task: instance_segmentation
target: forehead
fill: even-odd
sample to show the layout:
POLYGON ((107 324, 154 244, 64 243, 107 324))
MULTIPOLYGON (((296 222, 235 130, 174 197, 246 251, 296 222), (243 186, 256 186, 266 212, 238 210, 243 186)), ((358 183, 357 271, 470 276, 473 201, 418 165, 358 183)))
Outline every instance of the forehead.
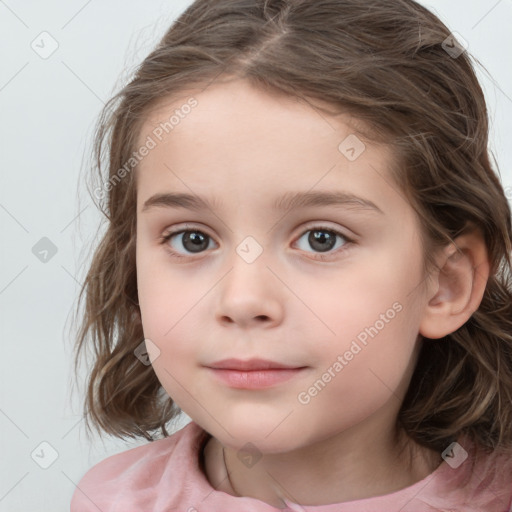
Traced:
POLYGON ((341 109, 330 104, 317 99, 289 95, 281 91, 263 89, 242 78, 219 81, 193 88, 183 89, 178 93, 157 99, 149 107, 139 133, 139 144, 147 135, 152 134, 157 138, 166 138, 171 134, 176 137, 194 130, 215 126, 225 129, 230 125, 236 125, 236 134, 240 135, 257 127, 260 131, 281 135, 279 128, 299 125, 313 140, 315 135, 323 136, 337 130, 355 132, 362 139, 366 138, 363 134, 368 128, 362 122, 341 109))
POLYGON ((267 195, 274 189, 279 196, 290 190, 307 190, 317 186, 363 192, 387 175, 387 168, 392 160, 392 154, 388 147, 371 143, 354 130, 357 120, 344 114, 331 116, 308 101, 297 97, 269 94, 244 81, 238 80, 185 91, 173 97, 164 98, 152 107, 140 132, 139 144, 151 137, 155 145, 138 165, 139 212, 142 202, 157 192, 174 191, 205 196, 229 193, 241 200, 241 192, 249 188, 267 195), (362 152, 357 159, 349 158, 355 152, 362 152), (354 151, 346 154, 347 149, 354 151))

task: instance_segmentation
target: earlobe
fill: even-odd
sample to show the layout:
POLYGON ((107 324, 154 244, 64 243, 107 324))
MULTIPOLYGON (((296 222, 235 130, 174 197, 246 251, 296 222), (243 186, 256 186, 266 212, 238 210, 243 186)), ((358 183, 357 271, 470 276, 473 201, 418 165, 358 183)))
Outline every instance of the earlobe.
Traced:
POLYGON ((441 338, 455 331, 463 325, 479 307, 483 296, 489 275, 490 267, 486 245, 480 230, 475 229, 470 233, 461 235, 455 239, 456 247, 452 244, 445 248, 440 259, 440 270, 435 278, 437 282, 437 291, 430 297, 425 298, 428 302, 425 307, 423 316, 419 329, 419 333, 426 338, 436 339, 441 338))

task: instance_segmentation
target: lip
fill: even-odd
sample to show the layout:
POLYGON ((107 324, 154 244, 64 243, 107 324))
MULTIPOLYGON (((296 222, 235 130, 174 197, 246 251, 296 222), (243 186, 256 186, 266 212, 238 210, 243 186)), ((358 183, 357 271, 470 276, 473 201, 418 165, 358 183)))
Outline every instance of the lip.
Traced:
POLYGON ((289 365, 269 360, 254 358, 248 360, 244 360, 233 358, 226 359, 207 365, 207 367, 214 369, 236 370, 241 371, 245 371, 270 370, 270 369, 277 370, 284 370, 304 368, 294 365, 289 365))
POLYGON ((213 376, 230 387, 240 389, 260 389, 269 388, 287 381, 291 379, 306 370, 306 366, 301 368, 276 369, 260 370, 251 370, 245 371, 215 368, 208 368, 208 371, 212 372, 213 376))
POLYGON ((214 377, 230 387, 240 389, 261 389, 268 388, 287 381, 293 378, 304 371, 308 367, 302 366, 295 366, 268 360, 254 358, 249 360, 231 359, 227 359, 213 363, 207 366, 208 370, 212 373, 214 377))

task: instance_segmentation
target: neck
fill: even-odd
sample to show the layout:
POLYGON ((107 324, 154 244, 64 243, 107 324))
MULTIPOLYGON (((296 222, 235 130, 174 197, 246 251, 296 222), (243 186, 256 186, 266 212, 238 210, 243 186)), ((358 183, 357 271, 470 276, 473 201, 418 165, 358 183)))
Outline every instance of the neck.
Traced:
POLYGON ((205 469, 209 480, 216 489, 235 496, 253 497, 278 508, 284 508, 284 499, 306 506, 339 503, 391 493, 411 485, 424 478, 437 468, 442 460, 437 453, 414 444, 406 444, 401 458, 397 456, 397 443, 390 451, 377 449, 377 443, 369 441, 363 446, 343 444, 344 449, 339 449, 340 443, 337 435, 316 445, 290 453, 265 454, 251 467, 246 466, 238 456, 237 451, 223 446, 216 438, 211 438, 205 447, 205 469))

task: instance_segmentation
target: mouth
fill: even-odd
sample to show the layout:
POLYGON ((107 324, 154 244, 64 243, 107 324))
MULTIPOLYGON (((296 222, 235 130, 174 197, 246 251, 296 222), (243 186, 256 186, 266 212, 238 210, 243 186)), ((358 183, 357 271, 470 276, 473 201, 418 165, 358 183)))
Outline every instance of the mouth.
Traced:
POLYGON ((230 387, 240 389, 262 389, 272 387, 290 380, 302 373, 306 370, 307 366, 296 366, 260 359, 254 359, 246 361, 231 359, 213 363, 207 367, 208 369, 217 380, 230 387))
POLYGON ((297 365, 291 365, 274 361, 256 358, 245 360, 230 358, 231 359, 226 359, 207 365, 209 368, 218 369, 245 371, 283 370, 305 368, 305 366, 297 365))

